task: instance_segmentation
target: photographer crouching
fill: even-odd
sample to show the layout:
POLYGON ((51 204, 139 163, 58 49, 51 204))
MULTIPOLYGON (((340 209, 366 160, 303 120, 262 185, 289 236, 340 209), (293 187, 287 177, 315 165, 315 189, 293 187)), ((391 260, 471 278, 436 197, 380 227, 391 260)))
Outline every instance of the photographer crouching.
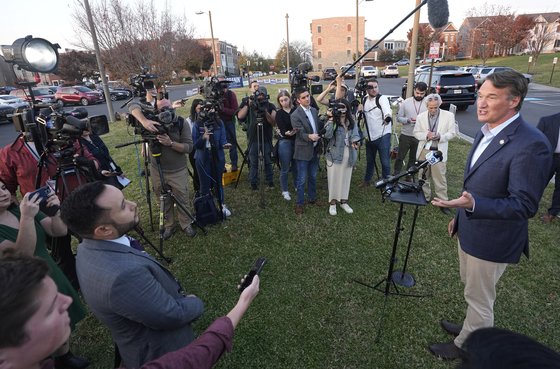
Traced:
POLYGON ((275 123, 276 107, 271 103, 265 89, 260 89, 258 81, 252 81, 250 87, 252 95, 243 99, 237 114, 238 119, 246 125, 247 131, 250 172, 249 173, 249 178, 252 190, 257 190, 260 181, 259 170, 264 170, 266 183, 269 188, 273 188, 273 171, 271 155, 272 147, 273 127, 275 123), (264 164, 259 162, 260 154, 264 159, 264 164))
MULTIPOLYGON (((145 104, 131 102, 128 107, 130 113, 144 128, 152 134, 150 147, 151 155, 151 167, 150 172, 153 176, 152 183, 155 192, 160 193, 162 181, 159 174, 157 156, 160 164, 164 179, 163 183, 170 188, 176 200, 186 207, 189 202, 187 183, 188 174, 186 154, 192 151, 193 147, 192 135, 188 125, 181 116, 176 115, 175 109, 183 104, 180 100, 173 103, 166 99, 156 101, 157 118, 164 123, 156 122, 154 117, 147 118, 142 108, 145 104)), ((174 213, 174 198, 165 196, 164 210, 165 214, 163 239, 167 240, 175 233, 176 229, 174 213)), ((181 230, 188 236, 195 237, 196 231, 192 228, 190 217, 178 205, 178 219, 181 230)), ((148 90, 146 102, 151 103, 151 94, 148 90)))

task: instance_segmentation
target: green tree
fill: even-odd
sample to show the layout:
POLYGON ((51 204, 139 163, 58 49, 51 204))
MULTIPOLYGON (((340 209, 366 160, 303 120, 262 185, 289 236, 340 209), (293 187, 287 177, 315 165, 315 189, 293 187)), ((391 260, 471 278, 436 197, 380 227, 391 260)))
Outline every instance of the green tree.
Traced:
POLYGON ((64 80, 71 83, 76 82, 81 82, 83 77, 94 75, 98 71, 98 67, 95 56, 93 53, 85 51, 73 51, 59 54, 59 61, 57 74, 64 80))

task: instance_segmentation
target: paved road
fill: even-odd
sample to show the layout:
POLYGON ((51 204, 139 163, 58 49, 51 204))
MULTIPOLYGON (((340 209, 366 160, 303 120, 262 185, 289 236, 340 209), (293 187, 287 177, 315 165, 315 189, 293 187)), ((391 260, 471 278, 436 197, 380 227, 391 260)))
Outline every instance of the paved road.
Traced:
MULTIPOLYGON (((532 83, 529 87, 529 93, 523 104, 521 112, 524 119, 536 126, 540 117, 554 114, 560 112, 560 89, 532 83)), ((469 107, 466 111, 457 111, 457 118, 461 133, 473 137, 480 128, 480 124, 477 119, 475 105, 469 107)), ((379 79, 381 94, 400 96, 402 87, 406 78, 397 78, 395 79, 379 79)), ((17 135, 17 133, 11 124, 0 125, 0 147, 12 142, 17 135)), ((168 88, 171 101, 185 97, 188 90, 193 89, 196 85, 186 85, 172 86, 168 88)), ((90 116, 102 114, 108 114, 106 104, 90 106, 86 107, 90 116)), ((125 112, 126 108, 119 108, 124 102, 124 100, 112 102, 115 111, 121 112, 125 112)), ((275 102, 275 96, 277 92, 275 86, 268 86, 269 93, 272 96, 271 101, 275 102)), ((354 86, 355 80, 345 81, 350 87, 354 86)))

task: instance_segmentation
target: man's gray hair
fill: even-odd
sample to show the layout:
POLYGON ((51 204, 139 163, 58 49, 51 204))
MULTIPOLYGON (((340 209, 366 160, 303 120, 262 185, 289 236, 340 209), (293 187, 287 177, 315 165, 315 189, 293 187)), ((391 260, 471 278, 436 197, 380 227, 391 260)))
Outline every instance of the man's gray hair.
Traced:
POLYGON ((442 100, 439 94, 432 93, 432 94, 427 95, 425 99, 426 107, 430 101, 437 101, 439 107, 442 103, 442 100))

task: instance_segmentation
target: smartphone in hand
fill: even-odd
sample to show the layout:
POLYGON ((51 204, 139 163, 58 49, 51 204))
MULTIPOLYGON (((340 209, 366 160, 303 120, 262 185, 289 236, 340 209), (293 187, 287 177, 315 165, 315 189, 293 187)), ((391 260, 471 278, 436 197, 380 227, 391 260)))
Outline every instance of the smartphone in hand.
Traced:
POLYGON ((37 194, 39 195, 40 201, 39 205, 40 211, 49 216, 53 216, 58 210, 60 206, 53 206, 47 207, 47 202, 48 198, 53 192, 52 188, 48 185, 46 185, 30 193, 29 198, 30 199, 37 194))
POLYGON ((247 274, 247 275, 244 280, 238 288, 240 293, 242 293, 252 282, 255 275, 259 275, 266 262, 266 258, 262 257, 259 257, 255 262, 251 269, 247 274))

